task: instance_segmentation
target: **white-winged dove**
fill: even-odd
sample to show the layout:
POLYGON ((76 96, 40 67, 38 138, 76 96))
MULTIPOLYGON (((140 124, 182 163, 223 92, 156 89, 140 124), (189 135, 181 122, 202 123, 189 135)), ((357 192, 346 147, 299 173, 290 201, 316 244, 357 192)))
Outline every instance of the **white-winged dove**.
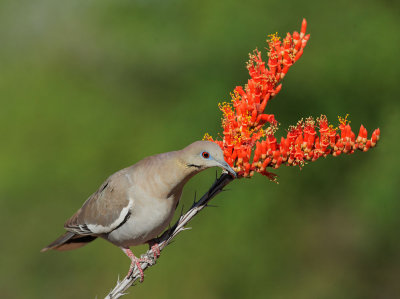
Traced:
POLYGON ((217 166, 226 170, 234 176, 237 176, 233 169, 225 162, 222 151, 217 144, 207 141, 197 141, 181 150, 156 155, 148 157, 131 166, 116 172, 107 179, 94 194, 89 197, 83 205, 64 225, 67 232, 42 250, 42 252, 52 249, 61 251, 75 249, 83 246, 99 237, 107 240, 122 249, 131 260, 130 274, 136 263, 140 272, 139 259, 134 256, 129 247, 146 243, 155 238, 169 225, 182 193, 182 189, 189 179, 204 169, 217 166))

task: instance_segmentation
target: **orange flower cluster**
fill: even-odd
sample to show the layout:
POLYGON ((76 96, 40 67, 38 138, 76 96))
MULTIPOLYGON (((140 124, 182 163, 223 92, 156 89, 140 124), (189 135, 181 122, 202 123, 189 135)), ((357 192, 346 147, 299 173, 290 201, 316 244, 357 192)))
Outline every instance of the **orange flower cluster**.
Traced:
POLYGON ((252 163, 249 162, 250 156, 246 156, 246 161, 242 163, 235 161, 236 167, 243 177, 253 176, 254 170, 273 179, 275 176, 266 171, 267 167, 279 168, 283 164, 290 165, 303 165, 307 161, 315 161, 319 158, 329 155, 337 156, 343 153, 352 154, 356 150, 368 151, 370 148, 375 146, 380 136, 380 130, 376 129, 372 134, 371 139, 367 139, 367 130, 361 125, 357 139, 351 129, 350 125, 347 121, 347 116, 345 119, 339 118, 340 124, 339 126, 340 134, 337 133, 337 129, 328 124, 327 116, 322 115, 315 121, 312 117, 299 121, 296 126, 292 126, 289 130, 286 138, 282 137, 279 144, 273 134, 268 134, 265 140, 256 142, 252 163), (319 137, 317 134, 317 129, 319 132, 319 137))
POLYGON ((223 150, 226 161, 233 167, 240 177, 250 177, 256 172, 260 173, 275 181, 276 175, 267 171, 267 167, 278 168, 282 165, 302 165, 307 161, 314 161, 321 157, 329 155, 337 156, 343 153, 351 154, 357 149, 365 151, 376 145, 380 135, 379 128, 373 132, 371 139, 367 140, 367 131, 362 125, 357 139, 346 118, 339 118, 340 125, 338 129, 328 123, 327 117, 323 115, 315 120, 311 117, 300 121, 296 125, 289 128, 286 138, 282 137, 279 144, 274 134, 279 126, 273 114, 263 114, 269 100, 279 93, 282 86, 280 82, 284 77, 289 69, 302 55, 310 35, 306 35, 307 22, 304 18, 300 32, 287 33, 286 37, 281 41, 277 34, 270 35, 267 41, 269 46, 267 67, 261 57, 261 53, 257 49, 251 54, 247 67, 251 77, 245 87, 237 86, 231 96, 231 103, 223 103, 218 106, 223 113, 222 125, 223 129, 223 140, 215 140, 206 133, 204 139, 216 142, 223 150), (336 133, 339 128, 341 134, 336 133))

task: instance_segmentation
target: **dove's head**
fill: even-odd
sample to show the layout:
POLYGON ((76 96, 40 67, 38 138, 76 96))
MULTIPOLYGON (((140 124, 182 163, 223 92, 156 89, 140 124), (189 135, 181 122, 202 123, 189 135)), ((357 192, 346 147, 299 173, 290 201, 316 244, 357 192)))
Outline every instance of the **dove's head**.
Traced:
POLYGON ((184 148, 181 152, 183 161, 186 167, 196 170, 200 171, 212 167, 219 167, 229 172, 232 176, 237 177, 235 172, 224 159, 223 151, 221 149, 216 143, 209 141, 197 141, 184 148))

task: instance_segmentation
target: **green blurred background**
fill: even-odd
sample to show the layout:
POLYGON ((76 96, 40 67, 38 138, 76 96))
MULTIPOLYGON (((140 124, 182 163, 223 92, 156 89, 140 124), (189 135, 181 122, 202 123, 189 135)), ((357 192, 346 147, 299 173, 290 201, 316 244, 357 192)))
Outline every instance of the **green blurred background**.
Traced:
MULTIPOLYGON (((398 1, 294 1, 180 1, 176 0, 56 1, 45 0, 27 1, 1 0, 0 5, 0 132, 2 140, 0 148, 0 219, 2 235, 0 261, 0 298, 102 298, 114 285, 118 275, 126 275, 130 262, 119 249, 101 239, 77 251, 39 253, 40 249, 63 233, 63 224, 108 175, 148 155, 182 148, 207 132, 215 136, 220 130, 220 114, 216 103, 229 99, 229 91, 247 81, 246 54, 255 48, 264 49, 266 35, 277 31, 283 36, 287 31, 299 30, 302 18, 307 17, 311 38, 303 56, 285 78, 282 92, 268 105, 268 113, 274 113, 282 125, 281 132, 302 117, 324 113, 332 120, 349 113, 355 132, 361 123, 370 130, 381 127, 381 143, 369 152, 320 160, 301 169, 283 167, 278 170, 280 185, 275 184, 260 176, 247 180, 236 181, 213 201, 219 208, 206 210, 193 220, 192 231, 182 233, 173 245, 165 250, 157 265, 147 271, 144 283, 130 290, 130 298, 400 298, 400 222, 399 159, 394 149, 400 146, 398 132, 400 125, 399 85, 400 7, 398 1)), ((214 180, 216 170, 208 170, 192 180, 185 189, 182 202, 188 208, 195 193, 203 193, 214 180)), ((137 254, 144 250, 145 246, 134 249, 137 254)))

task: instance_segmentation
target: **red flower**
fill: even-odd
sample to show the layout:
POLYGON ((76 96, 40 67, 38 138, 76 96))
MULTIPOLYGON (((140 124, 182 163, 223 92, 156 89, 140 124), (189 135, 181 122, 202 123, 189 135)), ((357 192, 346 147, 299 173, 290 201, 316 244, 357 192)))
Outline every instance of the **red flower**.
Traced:
POLYGON ((302 55, 310 35, 306 35, 307 22, 304 18, 299 32, 288 33, 281 43, 277 34, 270 35, 267 41, 269 46, 267 67, 261 57, 261 53, 256 49, 250 57, 247 67, 251 78, 245 86, 237 86, 231 95, 231 103, 225 102, 218 105, 223 114, 222 124, 223 130, 223 140, 215 140, 206 133, 204 139, 216 142, 223 150, 226 161, 235 169, 239 177, 251 177, 256 171, 275 181, 276 175, 266 171, 267 167, 278 168, 284 164, 289 166, 296 165, 302 166, 307 161, 314 161, 323 156, 331 155, 336 156, 342 153, 352 154, 356 149, 366 151, 371 147, 374 147, 379 139, 380 130, 376 129, 372 134, 371 139, 367 140, 367 131, 362 125, 357 139, 346 118, 339 118, 340 125, 338 129, 329 124, 326 116, 322 115, 315 120, 311 117, 299 121, 296 125, 289 128, 286 138, 282 137, 279 144, 274 136, 279 126, 273 114, 263 114, 268 102, 281 91, 282 84, 279 84, 290 68, 302 55))

